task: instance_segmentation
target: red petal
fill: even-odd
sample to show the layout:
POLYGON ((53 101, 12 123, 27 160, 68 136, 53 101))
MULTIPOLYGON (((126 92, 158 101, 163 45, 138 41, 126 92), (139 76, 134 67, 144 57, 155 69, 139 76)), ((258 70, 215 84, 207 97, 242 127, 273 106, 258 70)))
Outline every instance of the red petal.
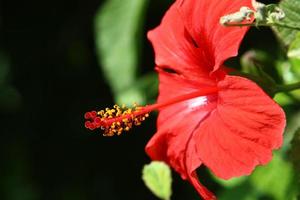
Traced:
POLYGON ((196 170, 202 163, 198 157, 196 156, 197 154, 195 146, 196 146, 195 142, 191 137, 186 148, 187 148, 186 153, 185 163, 186 169, 188 173, 188 179, 193 186, 194 186, 197 191, 201 196, 204 200, 215 200, 217 199, 214 194, 210 192, 207 188, 202 185, 199 180, 197 175, 196 170))
POLYGON ((227 76, 224 80, 219 82, 218 86, 220 89, 217 106, 205 120, 203 120, 194 134, 194 139, 197 145, 197 152, 203 163, 213 171, 218 176, 225 179, 237 176, 245 175, 249 175, 257 164, 265 164, 271 160, 272 154, 272 150, 280 147, 282 143, 282 136, 285 125, 285 115, 282 109, 253 82, 244 78, 233 76, 227 76))
MULTIPOLYGON (((156 142, 161 140, 162 143, 169 139, 164 136, 165 133, 173 133, 176 128, 176 133, 182 132, 177 129, 182 123, 182 131, 187 134, 180 134, 183 135, 189 135, 191 131, 195 128, 201 119, 206 116, 205 110, 210 111, 212 107, 216 107, 210 103, 216 100, 212 97, 200 97, 198 98, 189 100, 174 104, 164 108, 160 111, 157 124, 158 132, 153 136, 155 137, 151 139, 156 142), (202 112, 198 112, 200 107, 202 112), (159 134, 162 133, 162 136, 159 134)), ((197 91, 202 87, 206 87, 208 84, 200 84, 196 82, 189 81, 182 77, 175 74, 172 74, 159 70, 159 96, 157 101, 158 103, 184 94, 191 93, 197 91)), ((161 153, 167 149, 163 148, 164 144, 154 147, 152 154, 151 152, 151 157, 155 159, 164 160, 164 153, 161 153)), ((183 142, 179 142, 179 146, 185 143, 183 142)), ((209 84, 214 84, 210 80, 209 84)), ((148 142, 152 144, 152 141, 148 142)))
MULTIPOLYGON (((218 94, 204 97, 200 97, 192 99, 169 106, 160 111, 158 119, 158 130, 146 146, 146 153, 154 160, 163 160, 169 164, 185 179, 189 180, 204 199, 214 199, 214 196, 198 181, 195 170, 203 163, 208 167, 218 176, 225 179, 250 173, 256 165, 268 163, 272 156, 272 150, 281 146, 282 140, 282 135, 285 124, 285 115, 281 108, 269 97, 253 82, 244 78, 234 76, 225 76, 225 79, 217 83, 220 90, 218 94)), ((201 89, 201 85, 187 80, 180 76, 160 71, 159 75, 160 81, 160 93, 158 101, 162 101, 186 93, 201 89)))
POLYGON ((210 58, 211 64, 215 72, 218 68, 222 65, 224 61, 230 57, 236 56, 237 54, 240 43, 248 29, 247 27, 224 27, 219 23, 220 17, 239 11, 242 6, 246 6, 252 8, 251 0, 180 0, 178 8, 183 16, 183 20, 187 29, 191 36, 198 45, 198 46, 203 47, 206 56, 210 58))
POLYGON ((153 30, 148 32, 148 37, 152 44, 154 48, 155 54, 155 62, 158 67, 163 67, 167 68, 172 69, 178 73, 190 78, 206 77, 210 70, 210 69, 205 66, 209 66, 205 55, 204 55, 206 47, 196 48, 193 44, 193 42, 185 28, 184 23, 181 16, 178 11, 177 7, 177 3, 176 1, 166 13, 161 23, 158 27, 153 30))
MULTIPOLYGON (((197 128, 198 125, 216 105, 214 104, 215 100, 215 96, 210 96, 208 97, 201 97, 174 104, 165 108, 160 111, 158 121, 158 131, 147 144, 146 149, 147 154, 154 160, 162 160, 166 162, 170 165, 180 174, 182 178, 190 181, 204 199, 215 199, 214 195, 210 192, 198 181, 195 170, 200 166, 202 162, 197 155, 194 140, 192 140, 193 131, 197 128)), ((194 83, 174 74, 170 74, 160 70, 159 76, 160 80, 160 93, 158 102, 187 93, 193 92, 202 87, 198 83, 194 83)))
MULTIPOLYGON (((196 170, 202 163, 197 154, 194 142, 192 138, 194 130, 195 130, 200 120, 204 118, 209 112, 199 112, 195 111, 191 113, 186 113, 178 112, 171 117, 168 117, 168 122, 162 124, 157 132, 148 143, 146 147, 146 153, 150 156, 152 160, 163 160, 171 166, 180 174, 183 179, 188 179, 195 188, 202 197, 202 198, 206 200, 210 200, 215 199, 215 196, 208 190, 199 182, 196 174, 196 170), (192 120, 188 117, 185 116, 188 114, 194 114, 194 120, 192 120), (176 128, 176 132, 172 131, 176 128)), ((159 116, 162 117, 166 114, 169 115, 170 109, 167 111, 161 112, 159 116)))

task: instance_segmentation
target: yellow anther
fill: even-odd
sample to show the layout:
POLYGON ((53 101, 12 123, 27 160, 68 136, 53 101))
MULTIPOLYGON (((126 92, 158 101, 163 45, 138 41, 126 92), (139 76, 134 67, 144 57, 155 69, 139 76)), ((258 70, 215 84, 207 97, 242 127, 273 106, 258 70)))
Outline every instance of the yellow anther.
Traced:
POLYGON ((132 109, 130 107, 127 111, 128 114, 131 114, 132 113, 132 109))
POLYGON ((102 126, 102 130, 104 130, 104 134, 102 135, 109 136, 119 135, 124 131, 128 131, 135 125, 140 125, 142 121, 144 121, 150 115, 147 113, 144 114, 140 113, 142 111, 143 107, 139 107, 137 103, 133 103, 134 108, 127 108, 124 103, 121 107, 117 105, 114 105, 112 109, 108 108, 106 108, 97 112, 98 116, 100 117, 101 121, 105 122, 106 120, 111 121, 112 121, 110 125, 106 126, 102 126))
POLYGON ((114 122, 111 126, 112 130, 113 129, 116 127, 116 123, 114 122))
POLYGON ((142 107, 135 107, 136 112, 137 111, 142 109, 142 107))
POLYGON ((102 116, 104 113, 104 111, 102 110, 97 113, 97 114, 102 116))

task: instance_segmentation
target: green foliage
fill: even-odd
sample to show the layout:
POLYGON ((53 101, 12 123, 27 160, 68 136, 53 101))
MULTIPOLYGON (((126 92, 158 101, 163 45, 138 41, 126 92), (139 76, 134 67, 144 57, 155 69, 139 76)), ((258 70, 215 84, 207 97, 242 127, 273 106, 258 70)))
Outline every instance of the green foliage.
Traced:
POLYGON ((171 196, 172 191, 171 190, 172 177, 171 176, 171 171, 168 165, 167 165, 163 162, 155 161, 153 161, 149 164, 144 166, 143 170, 142 177, 147 187, 158 197, 164 200, 169 200, 171 196))
POLYGON ((119 103, 124 103, 128 104, 134 101, 141 102, 144 100, 140 90, 131 89, 131 87, 136 81, 136 73, 139 61, 139 53, 144 15, 146 6, 148 2, 147 0, 107 0, 100 10, 98 12, 95 19, 95 32, 97 52, 99 56, 99 63, 101 64, 104 75, 112 89, 116 100, 119 103))
POLYGON ((235 199, 242 200, 257 200, 257 195, 248 180, 244 182, 235 186, 235 187, 224 190, 223 189, 220 195, 218 195, 218 196, 220 200, 231 200, 235 199))
MULTIPOLYGON (((297 33, 295 37, 291 42, 289 46, 287 54, 287 58, 286 60, 278 61, 277 64, 277 69, 280 73, 282 78, 283 83, 285 83, 285 84, 298 82, 300 78, 300 33, 297 33)), ((300 101, 300 90, 295 90, 287 94, 279 94, 277 95, 275 100, 282 105, 286 105, 291 104, 295 101, 299 103, 300 101)))
POLYGON ((289 58, 293 58, 300 59, 300 32, 296 34, 295 38, 291 43, 287 54, 289 58))
POLYGON ((273 197, 273 199, 280 200, 286 200, 289 193, 289 189, 293 181, 293 172, 291 164, 281 158, 280 155, 276 154, 273 157, 272 161, 267 165, 262 167, 257 168, 253 174, 251 175, 250 180, 252 184, 256 189, 260 193, 265 193, 273 197))
POLYGON ((137 100, 132 97, 135 97, 140 100, 138 103, 144 103, 146 102, 142 101, 143 99, 149 101, 150 101, 155 98, 157 94, 158 82, 157 74, 155 72, 151 72, 141 77, 135 80, 135 81, 130 88, 119 93, 118 93, 116 101, 119 102, 127 102, 129 103, 137 100), (137 93, 140 96, 136 96, 137 93))
POLYGON ((294 170, 299 173, 296 173, 296 179, 295 184, 297 189, 298 187, 297 194, 299 199, 300 197, 300 173, 299 175, 300 169, 300 135, 300 129, 299 127, 295 133, 295 134, 294 138, 292 142, 292 147, 290 151, 290 158, 293 164, 294 170))
POLYGON ((265 52, 260 50, 252 50, 248 51, 244 54, 243 55, 240 60, 242 68, 242 71, 246 73, 244 76, 252 80, 262 87, 267 94, 272 97, 276 94, 277 88, 277 84, 275 80, 279 81, 279 75, 275 67, 275 63, 271 56, 265 52))
POLYGON ((287 109, 286 113, 288 116, 287 120, 287 124, 284 135, 284 141, 283 150, 286 151, 290 149, 291 147, 291 142, 293 139, 295 135, 295 133, 299 127, 300 121, 300 112, 298 109, 290 108, 293 110, 289 111, 287 109), (296 111, 293 111, 294 110, 296 111))
MULTIPOLYGON (((284 12, 286 16, 285 17, 282 21, 282 23, 293 24, 295 24, 299 22, 300 20, 300 11, 299 13, 300 7, 300 0, 282 0, 279 4, 279 6, 284 12)), ((276 27, 274 25, 273 30, 277 33, 277 37, 278 36, 285 46, 289 46, 291 43, 295 38, 298 31, 297 30, 289 29, 290 28, 276 27)))
POLYGON ((219 196, 221 200, 233 199, 248 200, 264 199, 285 200, 291 200, 295 199, 295 194, 297 189, 294 185, 294 172, 292 167, 290 163, 282 158, 280 154, 276 153, 273 157, 271 162, 265 166, 261 166, 256 169, 249 177, 245 176, 237 179, 233 179, 234 183, 233 188, 230 181, 222 181, 222 185, 226 184, 226 190, 222 190, 221 194, 219 196))
POLYGON ((291 65, 290 68, 290 73, 293 79, 292 80, 292 81, 296 81, 300 79, 300 31, 296 36, 295 38, 290 45, 289 49, 287 54, 291 65))
POLYGON ((239 185, 240 185, 247 180, 247 176, 246 178, 245 176, 232 178, 228 180, 221 179, 216 176, 212 174, 212 176, 216 182, 217 182, 221 185, 226 188, 233 188, 239 185))

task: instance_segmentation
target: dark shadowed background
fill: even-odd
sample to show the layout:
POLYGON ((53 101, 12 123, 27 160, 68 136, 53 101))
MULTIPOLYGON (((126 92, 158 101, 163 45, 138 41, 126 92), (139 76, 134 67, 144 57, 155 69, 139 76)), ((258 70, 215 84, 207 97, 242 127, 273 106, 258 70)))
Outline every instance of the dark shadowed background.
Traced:
MULTIPOLYGON (((144 185, 141 178, 142 166, 150 161, 144 151, 144 147, 155 131, 155 114, 141 126, 136 128, 132 131, 119 137, 103 137, 100 132, 92 132, 85 129, 83 116, 86 111, 108 107, 114 104, 113 95, 102 73, 96 53, 94 30, 94 19, 96 12, 104 2, 100 0, 63 0, 28 1, 0 0, 0 125, 0 149, 1 153, 0 178, 0 200, 85 200, 102 199, 106 200, 143 199, 156 199, 144 185)), ((158 0, 151 0, 148 6, 146 15, 139 73, 144 74, 152 71, 154 65, 152 49, 146 38, 146 31, 158 25, 164 13, 171 1, 162 2, 158 0)), ((251 30, 242 46, 241 52, 248 50, 249 46, 259 48, 272 53, 274 49, 275 39, 270 30, 262 29, 261 31, 251 30)), ((174 182, 173 186, 174 194, 174 199, 198 199, 197 195, 191 186, 187 183, 182 181, 178 175, 173 172, 174 182)), ((199 171, 204 183, 213 191, 221 191, 221 186, 213 181, 205 169, 199 171)), ((238 61, 233 61, 235 66, 238 61)))

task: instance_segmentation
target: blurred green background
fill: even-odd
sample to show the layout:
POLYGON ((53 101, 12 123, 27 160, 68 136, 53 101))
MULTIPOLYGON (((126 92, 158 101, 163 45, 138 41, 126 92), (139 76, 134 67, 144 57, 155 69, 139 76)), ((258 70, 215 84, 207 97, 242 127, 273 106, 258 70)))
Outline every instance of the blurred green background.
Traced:
MULTIPOLYGON (((144 152, 144 147, 155 131, 155 114, 142 125, 119 137, 103 137, 99 131, 92 132, 85 129, 83 115, 87 111, 111 106, 116 102, 129 103, 133 101, 140 103, 154 103, 157 93, 157 78, 153 72, 154 62, 153 50, 146 37, 147 31, 158 25, 171 0, 87 0, 43 1, 33 0, 25 1, 1 0, 0 5, 0 147, 1 162, 0 169, 0 200, 80 200, 156 199, 145 186, 141 178, 142 166, 150 161, 144 152)), ((250 177, 224 182, 213 178, 206 169, 199 169, 200 180, 222 199, 296 199, 295 195, 298 190, 295 172, 290 159, 290 143, 296 130, 300 126, 299 94, 281 94, 277 99, 284 107, 288 116, 287 142, 282 150, 277 152, 274 160, 270 165, 260 168, 250 177)), ((254 49, 263 63, 268 63, 266 71, 279 82, 294 81, 297 73, 289 69, 299 69, 299 65, 295 68, 285 56, 282 47, 271 30, 267 28, 251 29, 241 46, 240 55, 254 49)), ((199 199, 198 195, 188 183, 181 180, 177 174, 173 173, 173 199, 199 199)), ((230 66, 239 68, 239 58, 228 60, 230 66)))

